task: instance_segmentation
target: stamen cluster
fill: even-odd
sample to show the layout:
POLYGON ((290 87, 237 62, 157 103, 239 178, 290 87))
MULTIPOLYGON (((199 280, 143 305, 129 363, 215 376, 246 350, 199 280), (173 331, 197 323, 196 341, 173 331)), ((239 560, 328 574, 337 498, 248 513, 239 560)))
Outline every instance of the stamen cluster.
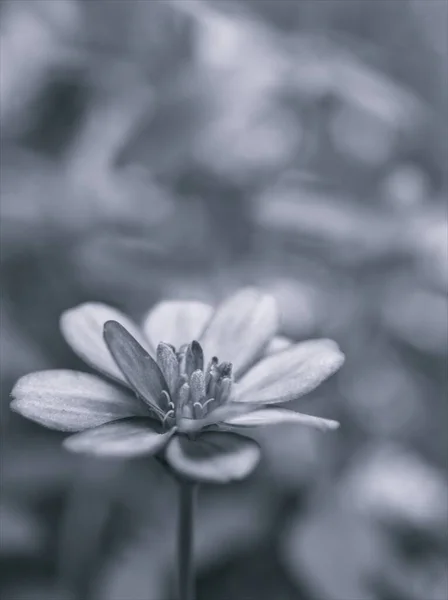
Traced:
POLYGON ((167 383, 168 389, 162 392, 161 403, 166 412, 163 421, 169 428, 181 419, 202 419, 215 409, 227 402, 230 396, 233 379, 232 370, 232 364, 228 362, 219 362, 218 357, 212 357, 204 370, 204 355, 202 347, 197 341, 184 345, 177 350, 170 344, 162 342, 157 347, 157 362, 167 383))

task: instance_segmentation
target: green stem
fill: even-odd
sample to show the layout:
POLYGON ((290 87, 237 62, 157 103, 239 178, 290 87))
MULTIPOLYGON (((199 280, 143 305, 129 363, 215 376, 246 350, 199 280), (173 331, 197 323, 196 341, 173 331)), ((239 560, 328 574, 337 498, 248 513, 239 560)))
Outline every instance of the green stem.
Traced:
POLYGON ((194 578, 193 555, 193 533, 194 503, 196 487, 194 483, 180 482, 179 486, 179 510, 178 533, 178 578, 179 600, 194 600, 194 578))

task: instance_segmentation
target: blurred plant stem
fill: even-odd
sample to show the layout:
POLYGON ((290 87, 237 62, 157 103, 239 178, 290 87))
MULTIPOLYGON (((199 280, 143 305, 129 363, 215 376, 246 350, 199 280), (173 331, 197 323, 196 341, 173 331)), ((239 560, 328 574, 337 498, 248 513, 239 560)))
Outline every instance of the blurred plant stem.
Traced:
POLYGON ((120 473, 121 465, 117 463, 106 464, 102 461, 94 460, 81 460, 72 487, 69 491, 59 541, 59 581, 62 588, 70 592, 74 599, 87 600, 92 597, 92 587, 101 559, 101 543, 106 531, 112 502, 117 488, 117 479, 120 473))
POLYGON ((179 484, 179 510, 178 533, 178 578, 179 600, 194 600, 194 579, 193 556, 193 532, 194 508, 197 485, 182 480, 179 484))

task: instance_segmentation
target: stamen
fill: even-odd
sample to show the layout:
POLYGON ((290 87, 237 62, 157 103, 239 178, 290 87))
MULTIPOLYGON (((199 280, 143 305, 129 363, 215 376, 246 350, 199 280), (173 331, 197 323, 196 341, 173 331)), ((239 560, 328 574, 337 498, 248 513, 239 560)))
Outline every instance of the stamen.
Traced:
POLYGON ((175 419, 175 415, 174 410, 171 410, 167 412, 163 418, 162 423, 164 426, 169 419, 171 418, 175 419))
POLYGON ((201 403, 199 402, 195 402, 193 405, 193 410, 194 418, 197 419, 202 417, 203 415, 203 407, 201 403))
POLYGON ((190 380, 190 386, 191 394, 193 402, 202 403, 206 396, 205 381, 204 375, 201 370, 197 370, 192 373, 190 380))
POLYGON ((213 396, 212 398, 209 398, 202 406, 202 407, 204 414, 205 415, 212 411, 217 405, 216 400, 213 396))
POLYGON ((232 383, 232 379, 229 377, 224 377, 218 384, 217 396, 217 400, 220 405, 224 403, 228 400, 230 394, 232 383))
POLYGON ((204 363, 204 359, 202 347, 200 345, 197 341, 193 341, 188 347, 185 354, 185 373, 189 378, 195 370, 203 370, 204 363))
POLYGON ((188 384, 189 380, 189 379, 185 374, 181 374, 179 378, 179 388, 186 383, 188 384))
POLYGON ((188 344, 183 344, 176 353, 176 355, 180 369, 183 365, 185 356, 188 346, 188 344))
POLYGON ((216 379, 215 379, 212 377, 211 377, 208 384, 206 392, 207 397, 215 397, 216 393, 216 379))
POLYGON ((212 373, 217 366, 218 364, 218 359, 217 357, 213 357, 208 364, 205 373, 205 379, 206 389, 208 389, 209 384, 212 373))
POLYGON ((181 418, 192 419, 194 418, 193 409, 194 408, 190 405, 184 405, 182 409, 183 410, 178 413, 179 414, 181 418))
POLYGON ((163 374, 169 390, 170 394, 175 394, 178 386, 179 372, 179 364, 175 353, 170 345, 162 342, 157 346, 157 362, 163 374))
POLYGON ((222 378, 227 377, 231 378, 232 374, 233 367, 232 363, 228 362, 224 362, 219 365, 219 368, 220 374, 222 378))
POLYGON ((172 402, 170 396, 166 390, 163 390, 160 395, 160 403, 163 408, 164 412, 170 410, 172 402))
POLYGON ((178 409, 182 410, 188 403, 190 395, 190 388, 189 384, 185 382, 186 383, 183 383, 179 390, 178 395, 178 409))

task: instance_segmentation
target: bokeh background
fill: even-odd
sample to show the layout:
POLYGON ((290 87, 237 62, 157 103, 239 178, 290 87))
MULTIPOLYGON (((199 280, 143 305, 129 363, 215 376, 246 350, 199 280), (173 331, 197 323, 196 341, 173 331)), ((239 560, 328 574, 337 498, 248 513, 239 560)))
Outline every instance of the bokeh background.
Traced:
POLYGON ((198 600, 448 600, 447 549, 448 503, 447 318, 448 253, 447 226, 448 5, 445 0, 228 0, 3 0, 0 4, 2 153, 1 178, 2 343, 1 352, 1 596, 9 600, 174 600, 173 574, 176 497, 172 482, 153 461, 118 464, 70 456, 60 448, 61 437, 8 412, 10 387, 21 374, 44 368, 83 368, 57 331, 60 311, 87 300, 107 302, 140 318, 152 304, 165 297, 198 298, 215 302, 242 285, 256 284, 273 293, 281 304, 283 333, 297 340, 320 336, 335 338, 348 356, 339 374, 300 403, 300 411, 341 420, 342 426, 335 435, 280 427, 261 434, 266 456, 255 475, 242 484, 201 490, 197 528, 198 600))

